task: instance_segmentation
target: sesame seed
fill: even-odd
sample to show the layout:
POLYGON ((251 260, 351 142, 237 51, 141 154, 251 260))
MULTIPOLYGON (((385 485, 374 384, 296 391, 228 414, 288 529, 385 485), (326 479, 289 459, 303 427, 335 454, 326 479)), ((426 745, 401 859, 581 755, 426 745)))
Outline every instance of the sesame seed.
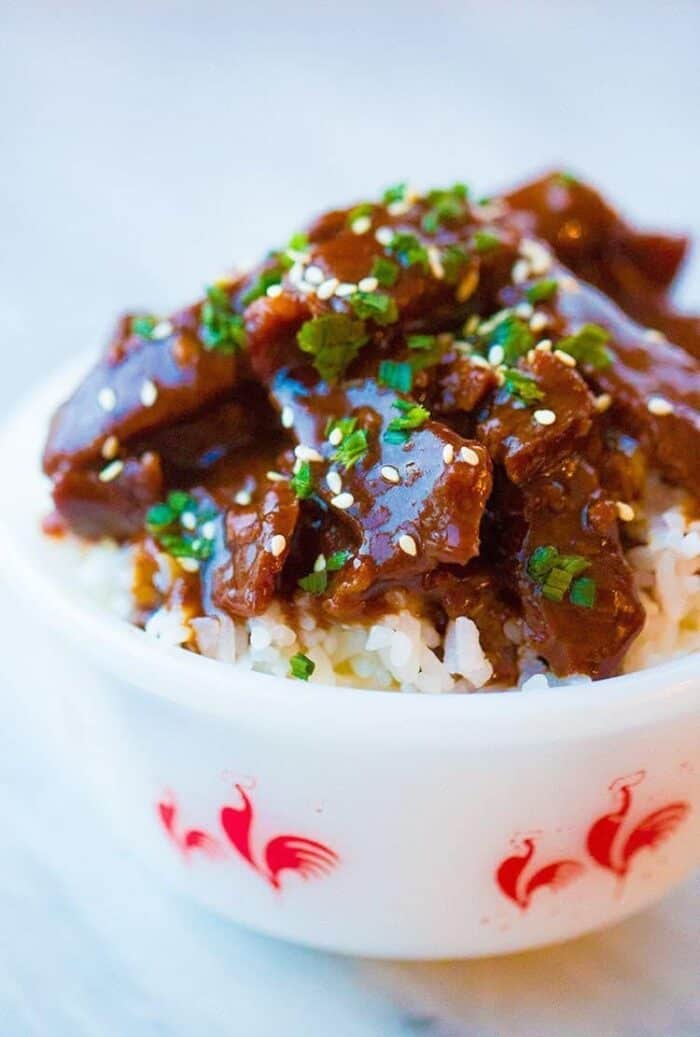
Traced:
POLYGON ((357 290, 357 284, 347 282, 343 282, 338 285, 335 290, 335 295, 340 298, 344 298, 353 295, 357 290))
POLYGON ((318 287, 316 293, 317 298, 323 300, 329 299, 334 293, 339 284, 338 279, 334 277, 324 280, 318 287))
POLYGON ((603 413, 608 410, 612 403, 612 398, 610 394, 606 393, 603 393, 596 397, 595 396, 594 404, 595 408, 598 413, 603 413))
POLYGON ((528 261, 533 275, 538 276, 547 272, 551 265, 551 255, 549 251, 545 246, 538 242, 530 239, 522 239, 519 250, 521 255, 525 257, 528 261))
POLYGON ((329 443, 334 446, 338 446, 341 443, 343 436, 341 428, 336 426, 331 431, 329 437, 329 443))
POLYGON ((246 490, 241 490, 236 493, 234 497, 235 504, 242 506, 246 506, 250 504, 252 499, 251 493, 246 490))
POLYGON ((399 200, 392 202, 387 206, 387 210, 390 215, 397 216, 406 214, 411 209, 411 203, 407 200, 399 200))
POLYGON ((413 537, 407 534, 404 534, 400 536, 398 543, 401 550, 406 554, 412 557, 417 556, 417 544, 413 537))
POLYGON ((503 371, 501 368, 497 368, 494 373, 496 381, 499 386, 503 386, 505 383, 505 376, 503 371))
POLYGON ((483 357, 478 354, 473 354, 469 356, 469 360, 472 365, 484 369, 488 369, 490 366, 489 362, 483 357))
POLYGON ((371 227, 371 217, 364 215, 356 218, 351 225, 352 232, 357 235, 362 235, 368 232, 371 227))
POLYGON ((294 412, 291 406, 285 405, 282 410, 281 415, 281 423, 284 428, 289 429, 293 427, 294 423, 294 412))
POLYGON ((667 341, 666 336, 659 330, 649 328, 644 333, 644 338, 648 341, 654 343, 662 343, 667 341))
POLYGON ((578 281, 574 278, 570 276, 564 276, 559 278, 558 284, 559 286, 559 290, 566 293, 575 294, 581 291, 578 281))
POLYGON ((529 323, 530 330, 536 333, 545 329, 549 323, 549 319, 546 313, 540 311, 535 313, 534 313, 529 323))
POLYGON ((282 295, 282 288, 281 284, 274 284, 269 286, 266 290, 266 296, 270 298, 276 298, 282 295))
POLYGON ((292 467, 292 471, 294 475, 298 475, 302 468, 303 464, 301 459, 297 458, 294 462, 292 467))
POLYGON ((391 243, 394 237, 394 232, 392 228, 387 226, 380 226, 375 232, 375 238, 378 243, 386 247, 391 243))
POLYGON ((552 341, 549 339, 543 339, 535 345, 535 349, 540 352, 552 352, 552 341))
POLYGON ((142 384, 140 392, 140 400, 143 406, 148 408, 154 405, 158 396, 158 390, 154 382, 147 378, 142 384))
POLYGON ((535 361, 536 357, 536 353, 534 348, 527 351, 526 358, 528 364, 532 365, 535 361))
POLYGON ((666 416, 672 414, 674 410, 674 407, 672 403, 663 397, 659 396, 651 396, 647 402, 647 408, 649 412, 656 416, 666 416))
POLYGON ((117 401, 116 394, 111 387, 104 387, 99 392, 97 396, 98 403, 101 409, 107 412, 110 412, 114 410, 117 401))
POLYGON ((323 460, 322 456, 318 451, 313 448, 303 444, 298 444, 294 450, 295 456, 301 461, 319 462, 323 460))
POLYGON ((270 553, 275 557, 279 557, 285 550, 287 545, 287 541, 285 536, 281 534, 276 534, 271 538, 270 545, 270 553))
POLYGON ((442 280, 445 275, 444 267, 441 260, 439 249, 435 245, 430 245, 427 249, 428 260, 431 272, 437 280, 442 280))
POLYGON ((630 522, 634 520, 635 516, 634 510, 628 503, 621 501, 615 501, 618 516, 622 522, 630 522))
POLYGON ((157 340, 161 340, 170 336, 174 330, 172 323, 168 320, 164 320, 157 322, 151 331, 151 338, 157 340))
POLYGON ((572 368, 576 367, 576 359, 571 354, 559 349, 555 349, 553 355, 565 365, 572 368))
POLYGON ((352 494, 348 492, 342 492, 332 498, 330 503, 335 507, 341 510, 348 510, 354 503, 354 498, 352 494))
POLYGON ((555 423, 556 419, 556 415, 555 412, 549 409, 539 409, 534 411, 533 417, 536 423, 543 426, 549 426, 555 423))
POLYGON ((474 333, 479 329, 480 319, 477 314, 473 314, 466 320, 464 328, 464 334, 468 335, 474 333))
POLYGON ((524 301, 518 304, 515 308, 515 313, 517 317, 528 321, 533 315, 534 311, 531 303, 524 301))
POLYGON ((376 277, 372 276, 362 278, 358 283, 358 289, 363 292, 374 292, 378 287, 379 283, 376 277))
POLYGON ((469 447, 463 446, 460 450, 460 459, 471 466, 477 466, 479 463, 479 456, 476 451, 469 447))
POLYGON ((111 460, 115 458, 119 450, 119 439, 114 435, 110 435, 104 442, 101 449, 101 454, 104 459, 111 460))
POLYGON ((197 522, 195 514, 191 512, 186 511, 182 513, 180 520, 183 527, 189 531, 195 531, 197 522))
POLYGON ((323 572, 326 568, 326 558, 324 554, 320 553, 317 557, 314 563, 313 568, 313 572, 323 572))
POLYGON ((202 525, 201 532, 202 537, 207 540, 214 540, 216 536, 216 524, 213 520, 209 520, 202 525))
POLYGON ((199 561, 197 559, 188 557, 180 557, 178 560, 180 567, 186 572, 191 573, 195 573, 199 571, 200 565, 199 561))
POLYGON ((334 495, 339 495, 342 491, 342 480, 340 475, 336 470, 332 469, 328 471, 326 478, 326 484, 334 495))
POLYGON ((291 283, 298 287, 300 286, 303 280, 304 272, 304 266, 299 262, 295 262, 288 272, 288 276, 291 283))
MULTIPOLYGON (((479 273, 478 268, 472 267, 460 280, 457 287, 456 296, 457 301, 463 302, 470 298, 477 286, 479 281, 479 273)), ((475 324, 474 331, 478 327, 479 319, 477 315, 473 315, 467 323, 466 327, 469 328, 470 323, 474 323, 475 317, 475 324)), ((467 329, 466 333, 470 333, 467 329)))
POLYGON ((526 259, 519 259, 514 265, 511 272, 511 277, 514 284, 520 284, 527 280, 530 275, 530 265, 526 259))
POLYGON ((442 459, 445 464, 451 464, 454 459, 454 448, 452 444, 448 443, 443 447, 442 454, 442 459))
POLYGON ((504 349, 501 345, 494 345, 489 350, 488 357, 489 363, 493 366, 497 366, 503 362, 505 354, 504 349))
POLYGON ((390 483, 397 484, 400 482, 400 474, 397 468, 388 465, 381 468, 380 473, 383 479, 390 483))
POLYGON ((118 477, 124 468, 124 463, 120 460, 115 460, 100 471, 98 477, 101 482, 108 483, 112 481, 118 477))
POLYGON ((266 471, 266 477, 269 481, 274 483, 286 481, 285 476, 278 472, 273 470, 266 471))
POLYGON ((306 268, 305 275, 305 279, 311 284, 317 286, 323 283, 325 276, 323 270, 316 265, 310 265, 306 268))

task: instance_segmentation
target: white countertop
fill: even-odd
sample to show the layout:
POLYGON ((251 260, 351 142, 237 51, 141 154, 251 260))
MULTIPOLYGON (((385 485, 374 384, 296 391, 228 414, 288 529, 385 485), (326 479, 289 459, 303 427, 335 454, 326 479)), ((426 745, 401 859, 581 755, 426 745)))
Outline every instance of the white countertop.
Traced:
MULTIPOLYGON (((698 117, 700 6, 691 2, 602 4, 474 2, 321 4, 125 1, 120 4, 27 2, 3 13, 0 71, 0 226, 0 332, 3 344, 0 408, 70 353, 102 339, 116 311, 131 304, 166 308, 197 295, 202 282, 233 262, 278 241, 308 213, 410 175, 421 185, 471 179, 478 192, 550 165, 562 164, 593 176, 636 217, 700 232, 698 117)), ((351 961, 289 947, 239 930, 164 890, 115 839, 65 764, 65 724, 53 688, 86 679, 80 660, 69 659, 0 585, 0 1037, 278 1037, 591 1037, 698 1037, 700 1027, 700 882, 697 877, 661 906, 607 933, 548 950, 500 960, 420 965, 351 961)), ((684 293, 700 302, 698 263, 684 293)))

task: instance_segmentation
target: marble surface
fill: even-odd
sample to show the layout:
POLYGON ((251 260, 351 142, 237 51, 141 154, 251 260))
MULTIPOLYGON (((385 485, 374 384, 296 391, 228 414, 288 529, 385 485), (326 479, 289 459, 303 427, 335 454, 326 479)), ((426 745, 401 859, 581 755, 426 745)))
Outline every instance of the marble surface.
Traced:
MULTIPOLYGON (((320 4, 140 2, 26 2, 1 4, 0 63, 0 332, 3 344, 0 412, 41 375, 90 342, 99 342, 118 308, 132 304, 164 309, 197 294, 203 280, 284 236, 304 214, 410 174, 420 185, 466 178, 480 191, 550 165, 565 164, 596 177, 635 216, 700 232, 697 46, 700 6, 691 2, 606 4, 473 2, 320 4)), ((696 877, 658 908, 603 934, 561 947, 501 960, 410 965, 348 960, 288 947, 240 930, 174 896, 143 870, 128 846, 119 844, 81 785, 75 748, 54 687, 88 681, 82 663, 40 629, 0 583, 0 1034, 4 1037, 220 1037, 410 1037, 590 1037, 696 1037, 700 1032, 700 883, 696 877)), ((700 303, 697 263, 683 286, 686 299, 700 303)))

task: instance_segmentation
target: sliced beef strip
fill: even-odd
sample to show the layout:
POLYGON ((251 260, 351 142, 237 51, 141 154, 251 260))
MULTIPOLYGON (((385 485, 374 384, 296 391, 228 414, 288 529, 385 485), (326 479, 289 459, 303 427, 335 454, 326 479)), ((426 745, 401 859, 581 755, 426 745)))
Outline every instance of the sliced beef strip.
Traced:
POLYGON ((512 209, 519 212, 532 233, 550 243, 563 263, 583 279, 601 289, 637 321, 662 331, 676 343, 700 359, 700 317, 679 314, 669 301, 667 292, 687 253, 688 240, 680 235, 639 232, 622 219, 596 191, 585 184, 554 173, 519 187, 505 196, 512 209))
POLYGON ((405 444, 387 443, 382 437, 390 421, 401 414, 393 405, 403 397, 370 381, 333 388, 314 383, 302 372, 299 378, 282 372, 272 385, 272 397, 280 408, 289 407, 294 416, 293 431, 301 446, 317 451, 324 461, 311 463, 317 495, 331 508, 357 546, 354 555, 332 581, 328 607, 338 616, 352 613, 366 601, 393 586, 401 586, 440 563, 464 564, 479 551, 479 524, 491 486, 490 462, 482 446, 466 440, 432 419, 411 432, 405 444), (348 472, 332 460, 336 448, 330 445, 326 431, 329 421, 354 417, 366 432, 369 450, 348 472), (341 495, 327 485, 329 468, 343 481, 341 495), (454 456, 446 463, 442 453, 446 450, 454 456))
POLYGON ((582 672, 596 678, 618 674, 626 650, 643 625, 644 613, 635 589, 632 573, 622 553, 617 528, 617 514, 614 504, 604 498, 594 471, 585 461, 569 457, 548 477, 534 481, 523 488, 523 522, 527 530, 516 556, 517 577, 529 642, 559 676, 582 672), (596 582, 596 599, 592 608, 585 608, 571 603, 567 595, 560 601, 552 601, 543 596, 542 589, 530 574, 528 566, 535 548, 552 545, 563 555, 580 555, 591 564, 584 575, 596 582))
POLYGON ((503 386, 485 405, 477 427, 477 438, 484 444, 493 460, 504 465, 509 478, 518 485, 532 478, 574 451, 578 443, 589 431, 594 411, 594 401, 584 381, 577 372, 549 351, 535 349, 530 358, 519 363, 523 373, 531 377, 543 395, 542 399, 527 406, 503 386), (556 417, 552 424, 540 424, 535 417, 542 411, 551 411, 556 417))
POLYGON ((212 562, 211 595, 214 604, 234 617, 249 617, 263 613, 270 605, 278 590, 282 571, 291 547, 299 515, 299 504, 288 482, 277 482, 263 488, 250 505, 231 504, 224 517, 223 540, 212 562))

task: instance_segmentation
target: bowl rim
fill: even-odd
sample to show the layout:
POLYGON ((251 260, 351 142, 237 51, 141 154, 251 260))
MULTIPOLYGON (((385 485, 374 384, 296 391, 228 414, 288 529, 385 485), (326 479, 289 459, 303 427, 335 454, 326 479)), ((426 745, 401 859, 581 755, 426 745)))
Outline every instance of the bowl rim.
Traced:
MULTIPOLYGON (((141 667, 139 679, 130 678, 144 690, 157 692, 145 678, 158 674, 180 688, 189 683, 193 693, 168 695, 195 708, 210 705, 234 713, 237 706, 252 704, 307 706, 336 706, 338 711, 347 714, 347 707, 359 714, 387 709, 395 719, 398 712, 465 717, 516 721, 534 713, 623 709, 628 712, 633 703, 659 707, 690 690, 696 691, 700 705, 700 651, 673 658, 646 669, 587 683, 555 686, 522 695, 500 692, 403 694, 392 691, 302 682, 249 670, 242 670, 176 647, 160 645, 138 628, 65 592, 25 548, 20 531, 23 525, 33 525, 37 536, 40 516, 8 508, 0 511, 0 553, 3 565, 3 579, 23 597, 39 607, 47 623, 76 638, 92 637, 101 647, 113 651, 120 666, 127 661, 141 667), (235 673, 241 677, 240 686, 233 690, 230 681, 235 673)), ((46 419, 94 356, 92 350, 57 371, 22 396, 0 426, 0 460, 13 476, 36 488, 43 479, 37 462, 46 429, 46 419)))

